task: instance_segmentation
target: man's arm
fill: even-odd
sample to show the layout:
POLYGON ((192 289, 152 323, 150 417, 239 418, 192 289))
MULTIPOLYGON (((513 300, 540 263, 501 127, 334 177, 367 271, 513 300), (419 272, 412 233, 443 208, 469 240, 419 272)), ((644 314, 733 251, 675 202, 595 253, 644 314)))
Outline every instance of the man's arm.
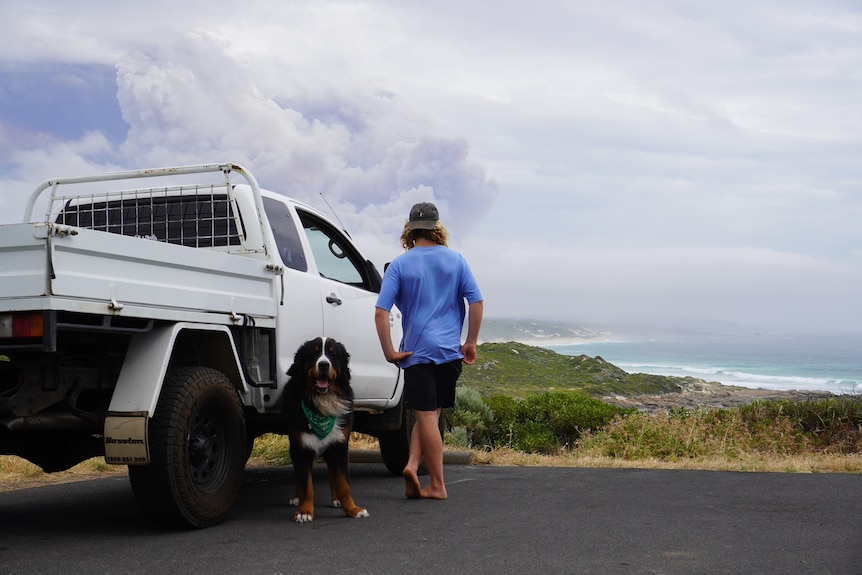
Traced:
POLYGON ((413 351, 404 352, 396 351, 392 343, 389 322, 389 312, 384 309, 375 307, 375 323, 382 350, 387 361, 396 365, 405 358, 412 355, 413 351))
POLYGON ((468 305, 468 331, 465 343, 461 346, 461 350, 464 356, 464 363, 473 364, 476 358, 476 348, 483 315, 483 301, 478 301, 468 305))

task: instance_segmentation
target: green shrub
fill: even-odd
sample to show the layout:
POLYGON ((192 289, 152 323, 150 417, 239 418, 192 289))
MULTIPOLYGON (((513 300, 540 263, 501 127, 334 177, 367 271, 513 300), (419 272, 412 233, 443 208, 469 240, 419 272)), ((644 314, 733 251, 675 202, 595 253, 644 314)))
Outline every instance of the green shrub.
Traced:
POLYGON ((469 448, 473 447, 470 437, 469 431, 463 427, 452 427, 445 430, 444 442, 447 446, 465 448, 469 448))
POLYGON ((489 399, 488 403, 494 414, 493 439, 494 445, 510 447, 521 451, 547 453, 573 446, 585 431, 600 428, 612 421, 615 416, 631 411, 576 393, 555 392, 542 394, 519 400, 502 396, 495 396, 489 399))
POLYGON ((795 431, 805 434, 815 448, 822 451, 838 453, 853 453, 862 451, 862 396, 840 396, 812 398, 800 401, 783 400, 779 401, 757 401, 739 408, 740 415, 752 429, 758 429, 774 420, 783 419, 789 422, 795 431))
POLYGON ((517 428, 514 428, 514 433, 511 437, 512 445, 510 446, 519 451, 530 453, 542 453, 549 454, 554 453, 560 450, 561 444, 558 438, 548 426, 542 422, 526 421, 519 424, 517 428))
MULTIPOLYGON (((445 411, 446 428, 452 432, 451 444, 458 445, 464 447, 487 448, 491 446, 491 434, 494 421, 494 414, 491 409, 483 400, 479 392, 470 388, 461 386, 456 389, 455 405, 453 409, 445 411), (464 431, 454 431, 459 429, 464 431)), ((447 435, 447 443, 451 442, 447 435)))

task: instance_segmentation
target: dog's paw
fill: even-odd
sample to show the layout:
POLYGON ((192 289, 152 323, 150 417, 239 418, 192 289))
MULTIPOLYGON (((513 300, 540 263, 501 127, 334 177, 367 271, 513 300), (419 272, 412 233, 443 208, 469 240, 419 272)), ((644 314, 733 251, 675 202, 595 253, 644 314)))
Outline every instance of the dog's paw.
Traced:
POLYGON ((307 513, 297 512, 294 516, 294 521, 297 523, 309 523, 313 522, 313 514, 307 513))
POLYGON ((337 499, 333 499, 332 502, 332 507, 335 508, 342 508, 341 501, 337 499))
POLYGON ((291 506, 298 507, 300 502, 298 497, 294 497, 289 500, 289 505, 291 506))
POLYGON ((365 509, 359 508, 354 513, 350 515, 351 517, 356 518, 366 518, 370 516, 369 512, 365 509))

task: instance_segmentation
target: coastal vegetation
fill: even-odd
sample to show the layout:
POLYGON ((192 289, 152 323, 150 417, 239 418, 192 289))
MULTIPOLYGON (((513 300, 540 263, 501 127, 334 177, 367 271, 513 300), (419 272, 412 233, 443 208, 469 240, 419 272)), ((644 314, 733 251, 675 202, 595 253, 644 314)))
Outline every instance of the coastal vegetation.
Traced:
POLYGON ((800 469, 808 469, 818 460, 840 461, 837 468, 862 471, 862 395, 812 395, 787 399, 756 400, 733 407, 676 406, 650 412, 620 405, 636 404, 639 396, 663 396, 667 404, 674 405, 674 397, 687 389, 707 387, 705 382, 691 378, 629 374, 599 357, 564 356, 545 349, 509 342, 482 345, 476 365, 465 367, 455 409, 447 417, 450 443, 489 453, 500 450, 616 464, 639 462, 658 462, 663 465, 679 464, 712 468, 746 469, 775 465, 776 461, 807 458, 809 463, 800 469))
MULTIPOLYGON (((513 342, 481 344, 477 363, 464 369, 454 408, 445 412, 447 449, 471 450, 476 464, 518 465, 685 468, 754 471, 827 472, 862 472, 862 395, 804 395, 791 399, 757 399, 734 407, 678 406, 673 399, 687 390, 701 387, 706 383, 696 379, 628 373, 598 357, 561 355, 549 350, 513 342), (646 410, 631 407, 643 397, 663 397, 669 408, 646 410)), ((65 473, 44 475, 38 467, 16 457, 0 456, 0 488, 43 477, 48 481, 99 473, 124 473, 124 468, 106 465, 100 458, 92 459, 65 473)), ((287 438, 268 434, 256 440, 250 464, 284 465, 289 463, 287 438)), ((377 448, 374 439, 354 433, 353 448, 377 448)))

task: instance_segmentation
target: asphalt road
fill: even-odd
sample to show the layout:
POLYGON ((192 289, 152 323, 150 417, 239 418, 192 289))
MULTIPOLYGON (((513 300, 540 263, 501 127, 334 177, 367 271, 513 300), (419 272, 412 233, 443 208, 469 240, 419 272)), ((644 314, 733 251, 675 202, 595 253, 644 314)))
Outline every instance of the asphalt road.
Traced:
POLYGON ((520 468, 452 465, 446 467, 448 501, 405 500, 402 479, 390 477, 379 463, 352 465, 354 499, 370 511, 369 519, 351 519, 324 504, 328 492, 324 468, 316 469, 317 515, 313 524, 292 523, 292 471, 285 468, 249 468, 242 492, 228 520, 215 528, 193 531, 164 531, 146 522, 135 503, 126 477, 114 477, 0 493, 0 574, 196 573, 217 574, 445 574, 572 573, 595 574, 778 574, 859 575, 862 571, 862 478, 858 475, 752 473, 605 469, 520 468))

